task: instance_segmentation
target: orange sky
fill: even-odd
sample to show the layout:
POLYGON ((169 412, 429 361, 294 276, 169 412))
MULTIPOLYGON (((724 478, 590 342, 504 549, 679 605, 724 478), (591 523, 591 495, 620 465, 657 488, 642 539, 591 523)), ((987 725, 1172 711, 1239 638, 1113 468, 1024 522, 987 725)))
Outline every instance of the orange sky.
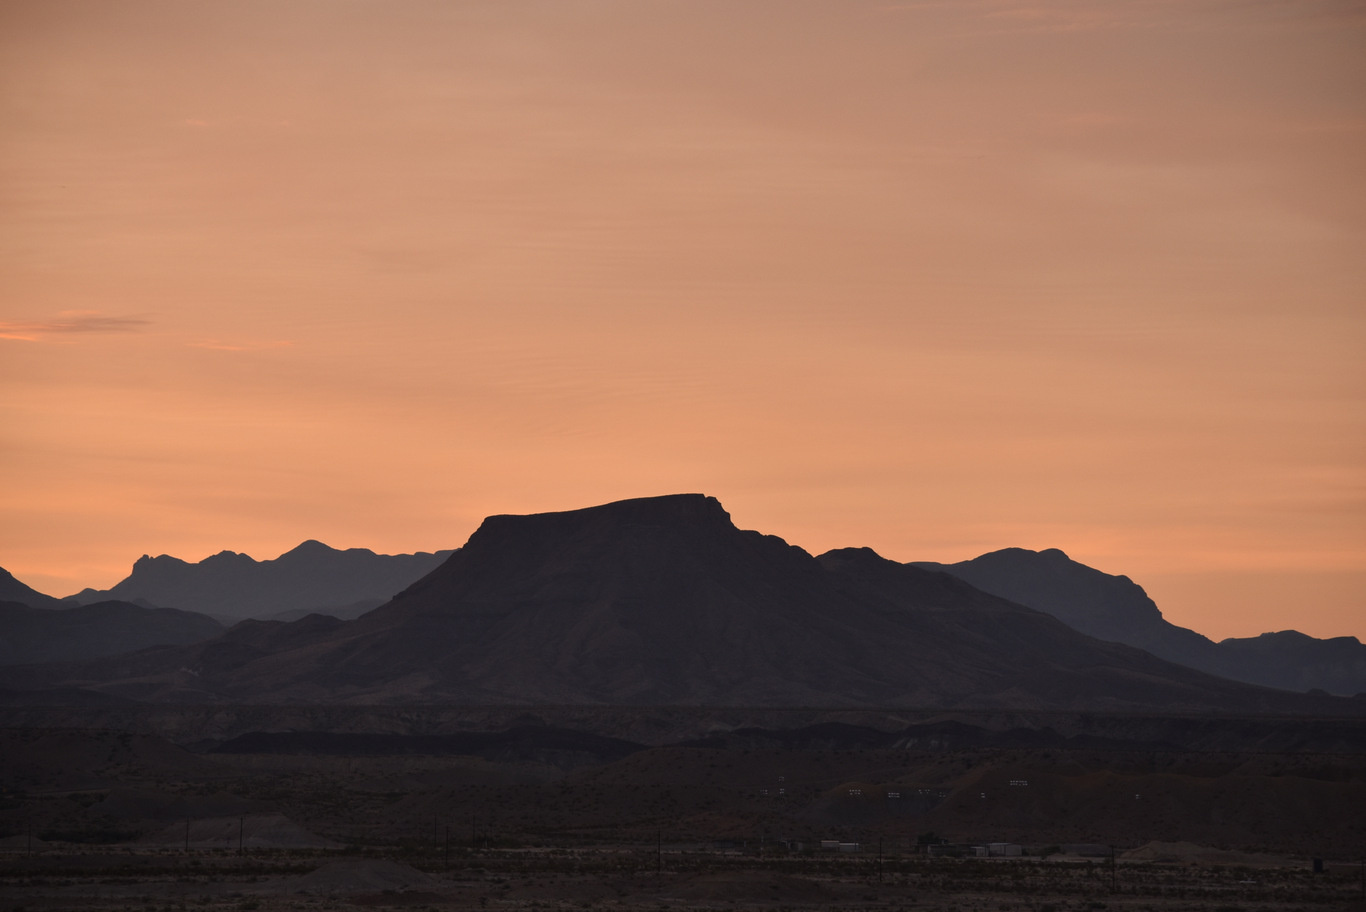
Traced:
POLYGON ((865 544, 896 560, 960 560, 1004 546, 1051 547, 1145 585, 1169 618, 1217 638, 1294 627, 1319 636, 1366 633, 1366 4, 1312 0, 776 2, 58 2, 0 2, 0 566, 53 595, 114 584, 145 551, 196 560, 225 548, 271 558, 306 538, 390 552, 459 546, 486 513, 567 509, 632 496, 699 490, 720 497, 739 525, 780 535, 810 551, 865 544))

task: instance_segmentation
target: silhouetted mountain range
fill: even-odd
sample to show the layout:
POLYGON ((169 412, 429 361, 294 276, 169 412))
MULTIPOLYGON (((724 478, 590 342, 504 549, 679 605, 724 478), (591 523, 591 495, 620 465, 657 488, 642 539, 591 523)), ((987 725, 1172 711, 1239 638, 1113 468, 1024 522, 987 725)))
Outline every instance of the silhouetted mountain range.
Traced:
POLYGON ((846 549, 815 557, 777 538, 737 529, 715 498, 676 495, 627 501, 563 513, 488 517, 462 549, 383 606, 350 622, 314 615, 293 623, 246 621, 211 641, 95 662, 0 674, 3 686, 86 686, 143 700, 299 702, 451 701, 505 703, 978 706, 982 707, 1355 712, 1357 702, 1284 693, 1226 681, 1160 659, 1134 648, 1087 637, 1051 616, 986 593, 953 576, 886 560, 867 549, 846 549))
POLYGON ((981 590, 1056 616, 1073 628, 1101 640, 1129 644, 1168 660, 1235 680, 1296 691, 1318 689, 1346 696, 1366 691, 1366 646, 1352 636, 1319 640, 1294 631, 1264 634, 1258 637, 1226 639, 1217 643, 1195 632, 1168 622, 1143 589, 1125 576, 1113 576, 1074 561, 1057 548, 1035 552, 1013 547, 954 564, 915 562, 912 566, 950 573, 981 590))
POLYGON ((110 589, 102 591, 87 589, 68 599, 82 605, 112 599, 179 608, 231 619, 280 617, 290 620, 313 612, 352 618, 387 601, 396 593, 435 568, 453 552, 381 555, 367 549, 337 550, 311 539, 273 560, 258 561, 245 554, 225 550, 194 564, 169 556, 143 556, 134 565, 130 575, 110 589))
POLYGON ((119 601, 110 601, 56 610, 34 607, 11 601, 0 601, 0 665, 81 660, 121 654, 154 646, 187 644, 209 639, 224 632, 223 625, 205 615, 164 608, 149 608, 119 601))

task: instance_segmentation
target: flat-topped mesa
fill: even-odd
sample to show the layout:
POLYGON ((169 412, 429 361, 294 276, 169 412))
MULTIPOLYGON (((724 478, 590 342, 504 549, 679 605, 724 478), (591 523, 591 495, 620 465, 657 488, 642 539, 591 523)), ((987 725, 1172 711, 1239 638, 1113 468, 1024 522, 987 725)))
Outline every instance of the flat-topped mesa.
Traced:
POLYGON ((681 536, 688 539, 728 537, 739 533, 727 512, 716 498, 700 494, 680 494, 624 500, 578 510, 521 515, 500 514, 487 517, 462 549, 471 561, 474 555, 496 552, 506 555, 510 550, 528 558, 544 554, 547 549, 557 549, 604 538, 618 538, 634 529, 681 536))
POLYGON ((482 534, 499 534, 508 529, 528 530, 561 536, 595 528, 630 525, 671 526, 710 526, 733 529, 730 515, 716 498, 702 494, 676 494, 629 499, 592 507, 568 511, 521 515, 501 514, 487 517, 469 541, 472 546, 482 534))
POLYGON ((580 579, 615 580, 608 588, 628 587, 637 595, 667 585, 664 579, 702 578, 722 567, 745 563, 741 553, 756 547, 769 553, 790 551, 808 558, 805 552, 773 537, 739 530, 716 498, 701 494, 678 494, 624 500, 577 510, 521 515, 500 514, 487 517, 450 561, 397 595, 394 602, 407 601, 421 594, 437 594, 439 603, 447 606, 471 596, 480 599, 494 591, 505 594, 510 581, 560 577, 567 571, 580 579))

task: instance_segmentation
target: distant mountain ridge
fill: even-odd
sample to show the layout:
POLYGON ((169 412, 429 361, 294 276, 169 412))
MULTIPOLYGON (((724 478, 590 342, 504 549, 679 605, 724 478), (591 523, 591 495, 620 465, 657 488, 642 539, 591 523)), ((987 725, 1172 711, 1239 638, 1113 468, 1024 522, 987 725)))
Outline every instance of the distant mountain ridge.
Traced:
POLYGON ((1135 646, 1167 660, 1238 681, 1301 692, 1316 689, 1345 696, 1366 692, 1366 646, 1354 637, 1318 639, 1290 630, 1248 638, 1229 638, 1217 643, 1194 631, 1169 623, 1147 593, 1127 577, 1110 575, 1072 560, 1058 548, 1038 552, 1010 547, 958 563, 913 562, 911 566, 948 573, 982 590, 1055 616, 1077 630, 1098 639, 1135 646))
POLYGON ((351 622, 315 616, 292 623, 245 621, 214 640, 89 663, 0 673, 0 687, 83 687, 141 700, 191 702, 293 702, 804 706, 920 706, 1044 709, 1230 710, 1264 712, 1356 712, 1355 701, 1278 692, 1215 678, 1128 647, 1089 638, 1051 616, 980 591, 953 576, 885 560, 868 549, 844 549, 816 557, 775 537, 738 529, 716 499, 697 494, 638 499, 561 513, 489 517, 452 557, 379 608, 351 622))
POLYGON ((119 601, 108 601, 56 610, 0 600, 0 665, 79 661, 131 652, 155 646, 190 644, 223 634, 224 626, 206 615, 166 608, 150 608, 119 601))
POLYGON ((129 576, 108 590, 87 589, 67 599, 80 605, 113 599, 183 609, 230 619, 261 618, 284 615, 294 618, 313 612, 351 618, 381 604, 435 568, 453 553, 449 550, 385 556, 366 549, 337 550, 315 540, 308 540, 277 558, 258 561, 245 554, 225 550, 194 564, 168 555, 141 557, 134 565, 129 576))

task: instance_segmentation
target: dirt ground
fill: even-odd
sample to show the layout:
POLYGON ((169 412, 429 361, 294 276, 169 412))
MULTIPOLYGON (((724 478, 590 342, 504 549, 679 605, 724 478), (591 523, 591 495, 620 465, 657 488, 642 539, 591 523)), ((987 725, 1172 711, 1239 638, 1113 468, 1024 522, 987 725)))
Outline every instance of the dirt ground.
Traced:
POLYGON ((437 852, 372 851, 362 854, 289 850, 265 852, 108 850, 100 852, 46 847, 36 853, 0 855, 0 909, 51 910, 289 910, 337 909, 678 910, 710 909, 953 910, 957 912, 1157 912, 1258 912, 1262 910, 1363 910, 1360 866, 1330 863, 1322 874, 1297 861, 1285 866, 1091 859, 957 859, 884 856, 880 865, 876 853, 743 854, 699 847, 661 851, 645 846, 605 846, 589 850, 490 849, 437 852))
POLYGON ((809 909, 1010 912, 1365 910, 1361 858, 1366 855, 1366 768, 1360 753, 1237 751, 917 750, 652 747, 617 758, 556 751, 506 757, 231 753, 186 748, 158 735, 108 730, 0 728, 0 910, 496 909, 559 910, 809 909), (973 845, 1016 842, 1025 854, 1017 858, 973 858, 973 845), (964 857, 931 857, 926 846, 948 840, 964 857), (826 851, 821 841, 858 843, 856 852, 826 851))

